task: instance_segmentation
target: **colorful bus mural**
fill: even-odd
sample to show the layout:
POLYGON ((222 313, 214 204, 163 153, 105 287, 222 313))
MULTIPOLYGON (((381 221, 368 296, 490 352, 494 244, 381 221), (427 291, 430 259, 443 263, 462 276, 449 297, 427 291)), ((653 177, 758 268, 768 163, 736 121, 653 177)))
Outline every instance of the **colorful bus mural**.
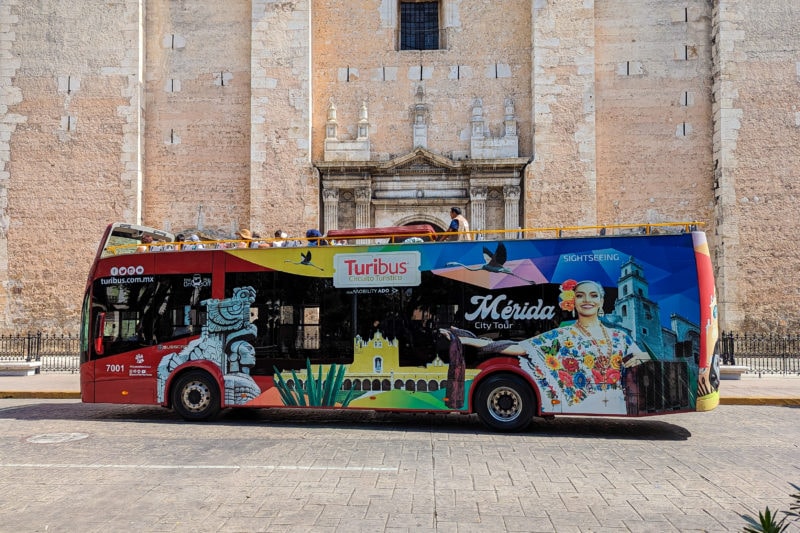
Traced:
POLYGON ((298 242, 288 246, 230 247, 224 242, 182 248, 167 231, 125 224, 109 225, 89 275, 83 309, 81 383, 83 402, 156 404, 172 408, 187 420, 210 419, 223 408, 282 407, 476 413, 494 431, 521 430, 536 416, 576 415, 641 416, 713 409, 718 403, 717 323, 713 274, 705 234, 680 226, 658 234, 625 234, 533 239, 491 239, 439 242, 423 237, 386 238, 392 229, 360 233, 355 245, 335 246, 298 242), (156 250, 141 251, 145 235, 159 239, 156 250))

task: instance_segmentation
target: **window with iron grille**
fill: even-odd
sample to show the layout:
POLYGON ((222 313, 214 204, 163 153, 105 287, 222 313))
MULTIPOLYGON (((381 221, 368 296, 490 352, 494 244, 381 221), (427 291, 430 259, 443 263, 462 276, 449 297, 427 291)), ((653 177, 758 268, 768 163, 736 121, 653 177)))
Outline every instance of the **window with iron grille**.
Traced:
POLYGON ((400 2, 400 50, 434 50, 439 49, 439 2, 400 2))

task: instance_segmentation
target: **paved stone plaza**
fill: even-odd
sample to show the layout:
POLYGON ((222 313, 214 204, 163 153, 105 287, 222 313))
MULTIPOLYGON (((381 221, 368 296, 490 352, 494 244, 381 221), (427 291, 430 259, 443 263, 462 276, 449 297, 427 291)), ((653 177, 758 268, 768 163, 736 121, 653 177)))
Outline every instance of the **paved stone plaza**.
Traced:
POLYGON ((77 400, 0 399, 0 515, 4 516, 2 530, 13 531, 656 531, 740 531, 745 523, 740 514, 755 514, 764 508, 788 510, 793 483, 798 482, 800 428, 795 407, 724 405, 711 412, 639 419, 562 418, 549 422, 539 420, 525 433, 509 435, 489 433, 474 417, 361 413, 300 413, 296 411, 229 411, 213 423, 187 424, 162 408, 80 404, 77 400))

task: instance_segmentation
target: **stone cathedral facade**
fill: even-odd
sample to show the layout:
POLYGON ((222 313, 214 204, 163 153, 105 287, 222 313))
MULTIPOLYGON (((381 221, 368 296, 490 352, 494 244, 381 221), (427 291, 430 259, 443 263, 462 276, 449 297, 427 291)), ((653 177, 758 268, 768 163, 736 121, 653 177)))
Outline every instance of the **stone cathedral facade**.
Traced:
POLYGON ((800 153, 800 6, 795 0, 352 0, 342 1, 304 0, 3 0, 0 11, 0 332, 76 332, 85 278, 103 228, 111 221, 142 223, 177 232, 189 230, 227 237, 243 226, 269 236, 278 228, 299 236, 309 228, 329 229, 427 223, 445 229, 450 205, 462 207, 473 229, 507 230, 536 227, 697 221, 711 238, 722 329, 784 332, 800 325, 792 297, 800 290, 797 200, 800 153))

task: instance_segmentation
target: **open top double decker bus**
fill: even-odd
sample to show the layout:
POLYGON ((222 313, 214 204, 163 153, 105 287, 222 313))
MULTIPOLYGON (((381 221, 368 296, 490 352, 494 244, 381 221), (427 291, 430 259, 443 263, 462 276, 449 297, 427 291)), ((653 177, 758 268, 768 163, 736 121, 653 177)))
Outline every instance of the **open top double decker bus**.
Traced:
POLYGON ((326 245, 326 240, 264 242, 259 246, 235 242, 173 243, 174 235, 148 227, 116 223, 107 227, 88 278, 82 314, 81 401, 157 405, 172 408, 186 420, 207 420, 225 408, 305 408, 475 413, 489 428, 500 431, 520 430, 534 418, 560 415, 641 416, 711 410, 719 404, 718 362, 714 350, 718 334, 713 273, 705 234, 690 223, 655 226, 518 230, 510 240, 505 232, 473 232, 473 240, 440 242, 432 229, 369 228, 335 233, 346 245, 326 245))

